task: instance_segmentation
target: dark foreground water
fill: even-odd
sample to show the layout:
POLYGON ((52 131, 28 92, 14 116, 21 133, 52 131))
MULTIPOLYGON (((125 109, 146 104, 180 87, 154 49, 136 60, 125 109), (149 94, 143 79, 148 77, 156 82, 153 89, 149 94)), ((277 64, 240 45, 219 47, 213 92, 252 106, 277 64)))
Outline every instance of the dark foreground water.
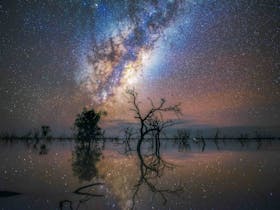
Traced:
MULTIPOLYGON (((279 142, 263 143, 259 149, 256 143, 252 142, 243 146, 236 142, 229 142, 221 143, 218 150, 215 144, 209 143, 202 153, 201 145, 193 143, 187 146, 175 144, 172 140, 161 141, 160 149, 154 150, 155 146, 145 143, 140 154, 136 151, 129 151, 129 146, 120 142, 109 142, 92 145, 77 145, 73 142, 67 141, 60 141, 44 142, 37 144, 22 142, 0 142, 0 209, 18 210, 31 209, 41 210, 64 209, 145 209, 223 209, 280 209, 280 147, 279 142)), ((135 145, 129 145, 134 149, 135 145)))

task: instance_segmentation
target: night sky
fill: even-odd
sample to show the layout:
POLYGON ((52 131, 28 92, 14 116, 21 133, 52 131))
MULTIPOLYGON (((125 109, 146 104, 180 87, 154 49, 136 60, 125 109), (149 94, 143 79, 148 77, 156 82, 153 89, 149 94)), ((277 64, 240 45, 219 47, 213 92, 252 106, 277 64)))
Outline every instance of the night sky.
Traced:
POLYGON ((125 94, 125 89, 134 87, 141 97, 143 108, 147 107, 145 98, 149 97, 155 100, 164 97, 171 103, 181 103, 183 115, 180 120, 184 126, 216 127, 237 126, 280 127, 280 2, 265 0, 245 0, 223 1, 207 0, 95 0, 47 0, 43 1, 29 0, 5 0, 0 3, 0 22, 1 26, 0 57, 0 131, 22 132, 48 123, 56 133, 68 133, 76 115, 85 107, 105 110, 109 113, 102 123, 105 128, 120 126, 132 120, 125 94))

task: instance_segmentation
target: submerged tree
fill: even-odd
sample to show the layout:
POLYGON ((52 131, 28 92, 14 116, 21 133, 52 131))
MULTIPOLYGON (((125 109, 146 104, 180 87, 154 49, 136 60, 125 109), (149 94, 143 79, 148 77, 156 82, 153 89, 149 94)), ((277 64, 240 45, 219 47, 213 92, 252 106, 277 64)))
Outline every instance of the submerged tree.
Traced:
POLYGON ((134 129, 131 127, 126 127, 123 132, 124 132, 124 138, 123 142, 125 146, 124 150, 125 149, 124 153, 127 154, 128 154, 133 150, 131 146, 131 142, 132 138, 135 133, 134 134, 134 129))
POLYGON ((171 168, 174 166, 161 158, 160 149, 161 146, 160 141, 161 136, 165 128, 166 128, 175 124, 172 120, 164 120, 163 114, 167 112, 175 113, 176 115, 181 114, 180 108, 180 104, 172 105, 166 105, 165 99, 161 99, 157 105, 149 98, 150 104, 149 110, 145 112, 141 109, 140 104, 141 103, 138 98, 138 93, 134 89, 126 90, 130 98, 129 103, 132 105, 131 110, 135 113, 134 117, 138 120, 139 124, 139 138, 137 144, 137 156, 139 160, 140 164, 140 176, 136 185, 135 186, 135 192, 133 193, 131 209, 134 209, 135 205, 136 197, 137 196, 141 186, 144 185, 148 187, 152 192, 159 195, 162 199, 164 204, 167 202, 165 193, 174 193, 182 190, 180 189, 176 189, 170 190, 166 189, 162 189, 156 185, 154 181, 162 176, 166 168, 171 168), (141 148, 142 144, 146 137, 152 137, 152 145, 153 145, 151 154, 142 154, 141 148))
POLYGON ((75 120, 74 127, 75 137, 76 137, 78 141, 91 143, 90 142, 95 139, 103 136, 103 133, 101 129, 98 124, 100 120, 101 116, 107 114, 104 112, 97 112, 96 113, 94 109, 87 110, 85 107, 82 112, 83 113, 78 114, 76 119, 75 120))
POLYGON ((213 140, 216 146, 217 150, 220 150, 219 143, 220 133, 220 129, 219 131, 218 127, 215 133, 214 139, 213 140))
POLYGON ((44 138, 50 138, 51 129, 50 126, 46 125, 42 125, 41 128, 41 136, 44 138))
POLYGON ((137 144, 137 151, 140 151, 142 143, 146 136, 152 135, 155 134, 155 139, 158 140, 163 130, 168 127, 174 125, 174 122, 171 120, 164 120, 163 118, 163 114, 167 112, 169 112, 173 113, 177 115, 181 114, 180 105, 181 104, 171 105, 166 105, 166 101, 163 97, 157 105, 150 99, 149 98, 150 103, 150 107, 147 112, 143 112, 141 109, 140 104, 141 103, 138 98, 138 93, 134 90, 136 89, 130 89, 126 91, 130 98, 129 103, 132 105, 131 110, 134 112, 135 116, 134 114, 135 119, 137 119, 140 125, 139 132, 140 137, 137 144))
POLYGON ((189 143, 191 131, 184 129, 178 129, 174 137, 176 143, 178 144, 179 148, 178 147, 179 151, 180 151, 188 149, 191 149, 190 143, 189 143))

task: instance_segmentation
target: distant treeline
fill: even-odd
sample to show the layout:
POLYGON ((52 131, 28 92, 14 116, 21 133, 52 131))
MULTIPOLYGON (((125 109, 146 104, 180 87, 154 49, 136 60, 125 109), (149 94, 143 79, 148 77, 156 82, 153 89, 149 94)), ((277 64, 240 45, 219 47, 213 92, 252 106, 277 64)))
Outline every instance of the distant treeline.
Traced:
MULTIPOLYGON (((248 133, 246 132, 240 133, 235 136, 229 136, 222 132, 222 129, 217 128, 212 135, 204 135, 202 130, 196 130, 186 129, 177 129, 172 137, 168 136, 164 133, 160 133, 159 138, 162 140, 191 140, 195 142, 200 141, 247 141, 270 140, 280 140, 280 137, 274 136, 269 134, 263 130, 258 129, 253 132, 248 133)), ((77 137, 74 132, 72 136, 61 135, 59 136, 54 136, 52 135, 50 126, 46 125, 42 125, 41 127, 36 129, 30 130, 23 135, 17 135, 13 133, 4 132, 0 133, 0 140, 37 140, 35 141, 44 140, 75 140, 77 137)), ((131 140, 139 140, 139 133, 137 129, 131 127, 127 127, 121 131, 119 136, 108 137, 104 136, 105 132, 104 130, 101 134, 103 135, 95 135, 92 140, 97 141, 102 140, 102 141, 106 140, 111 141, 117 141, 125 139, 130 141, 131 140)), ((152 135, 150 136, 146 136, 144 140, 152 140, 156 137, 152 135)), ((89 130, 93 130, 96 128, 92 128, 89 130)), ((88 119, 83 121, 88 122, 88 119)), ((86 109, 84 112, 88 112, 86 109)), ((83 138, 83 136, 80 137, 83 138)))
MULTIPOLYGON (((41 140, 45 139, 50 140, 75 140, 75 136, 48 136, 48 137, 33 135, 21 135, 23 136, 12 134, 4 133, 0 134, 0 140, 32 140, 36 139, 41 140)), ((243 140, 249 140, 247 141, 254 140, 280 140, 280 137, 275 137, 267 135, 268 136, 262 135, 264 136, 254 136, 250 137, 245 135, 244 137, 242 134, 238 137, 206 137, 202 136, 198 137, 186 137, 189 139, 194 141, 198 140, 202 140, 202 139, 211 141, 215 140, 219 140, 223 141, 224 140, 233 141, 237 140, 238 141, 242 139, 243 140)), ((120 137, 116 136, 114 137, 102 137, 94 139, 97 141, 102 140, 118 141, 127 137, 122 136, 120 137)), ((174 140, 182 138, 183 137, 178 137, 175 135, 172 137, 162 137, 159 139, 164 140, 174 140)), ((138 137, 131 137, 130 140, 138 140, 138 137)), ((145 140, 151 140, 154 138, 150 137, 152 138, 145 138, 145 140)))

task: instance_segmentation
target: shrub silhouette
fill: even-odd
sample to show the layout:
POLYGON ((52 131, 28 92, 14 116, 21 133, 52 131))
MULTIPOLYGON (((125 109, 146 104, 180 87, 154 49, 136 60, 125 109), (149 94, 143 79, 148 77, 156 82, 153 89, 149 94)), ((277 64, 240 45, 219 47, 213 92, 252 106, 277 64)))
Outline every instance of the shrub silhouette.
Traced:
POLYGON ((97 112, 96 113, 94 109, 87 110, 85 107, 82 112, 83 113, 78 114, 76 119, 75 120, 74 127, 75 137, 76 137, 78 141, 91 143, 90 142, 95 139, 103 136, 103 133, 101 129, 98 124, 100 120, 101 116, 107 114, 104 112, 97 112))

